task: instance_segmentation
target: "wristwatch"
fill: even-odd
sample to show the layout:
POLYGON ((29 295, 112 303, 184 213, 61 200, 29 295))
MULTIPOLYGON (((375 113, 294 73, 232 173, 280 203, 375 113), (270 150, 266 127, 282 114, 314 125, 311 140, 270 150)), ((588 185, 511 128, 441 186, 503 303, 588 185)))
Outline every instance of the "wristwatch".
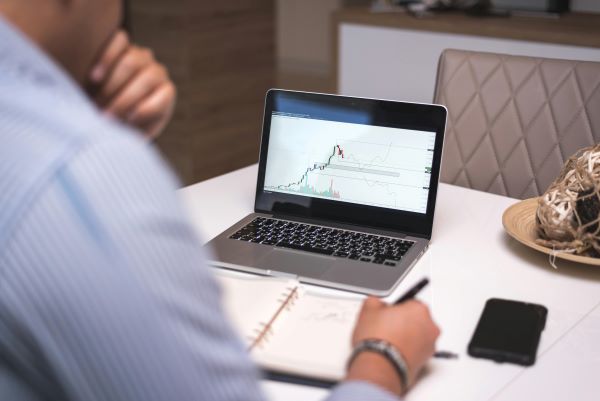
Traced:
POLYGON ((385 340, 377 339, 367 339, 358 343, 355 347, 348 361, 348 368, 359 354, 366 351, 378 353, 386 358, 392 365, 398 374, 404 389, 408 389, 409 377, 408 367, 404 358, 397 348, 385 340))

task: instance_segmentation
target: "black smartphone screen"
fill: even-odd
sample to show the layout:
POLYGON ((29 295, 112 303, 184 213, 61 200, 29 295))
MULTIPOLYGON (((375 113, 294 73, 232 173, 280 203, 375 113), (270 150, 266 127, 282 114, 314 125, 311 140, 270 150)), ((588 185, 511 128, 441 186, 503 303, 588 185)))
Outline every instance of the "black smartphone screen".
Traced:
POLYGON ((534 364, 541 333, 545 326, 547 310, 544 306, 540 305, 501 299, 489 299, 486 304, 468 348, 469 355, 476 357, 491 359, 498 362, 509 362, 528 366, 534 364))

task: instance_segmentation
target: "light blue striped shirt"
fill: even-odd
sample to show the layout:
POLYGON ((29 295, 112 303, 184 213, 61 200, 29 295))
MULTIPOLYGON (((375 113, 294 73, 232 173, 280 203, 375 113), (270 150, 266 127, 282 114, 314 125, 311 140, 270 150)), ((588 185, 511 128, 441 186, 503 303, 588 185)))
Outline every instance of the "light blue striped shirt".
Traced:
MULTIPOLYGON (((0 399, 9 401, 50 400, 72 401, 235 400, 263 400, 258 384, 259 374, 222 314, 219 290, 206 267, 199 243, 182 212, 175 194, 176 181, 151 146, 142 141, 137 134, 103 117, 79 88, 54 62, 0 17, 0 399)), ((366 383, 357 382, 340 385, 332 393, 330 400, 394 400, 392 395, 366 383)))

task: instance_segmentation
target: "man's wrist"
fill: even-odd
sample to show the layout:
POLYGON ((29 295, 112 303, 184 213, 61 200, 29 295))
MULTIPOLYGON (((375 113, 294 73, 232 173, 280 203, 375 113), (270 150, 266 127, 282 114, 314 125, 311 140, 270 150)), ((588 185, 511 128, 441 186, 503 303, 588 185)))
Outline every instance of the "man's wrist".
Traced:
POLYGON ((406 391, 401 379, 392 365, 383 355, 373 352, 360 352, 351 362, 348 368, 347 380, 354 381, 363 381, 371 383, 388 391, 394 394, 401 395, 406 391))
POLYGON ((408 366, 404 357, 394 345, 387 341, 380 339, 372 338, 370 339, 365 339, 357 343, 349 360, 349 365, 359 355, 365 352, 378 354, 384 357, 393 368, 397 375, 400 379, 403 387, 407 388, 409 384, 409 373, 408 366))

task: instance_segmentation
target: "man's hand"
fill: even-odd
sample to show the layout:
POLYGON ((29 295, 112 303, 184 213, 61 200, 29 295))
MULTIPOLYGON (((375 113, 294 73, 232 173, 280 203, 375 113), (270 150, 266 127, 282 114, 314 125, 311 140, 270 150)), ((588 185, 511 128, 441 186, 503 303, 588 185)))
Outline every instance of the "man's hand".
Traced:
MULTIPOLYGON (((404 357, 408 366, 410 385, 415 379, 435 350, 435 342, 440 333, 439 329, 432 320, 427 306, 417 301, 411 300, 396 306, 389 306, 376 298, 370 297, 365 302, 361 311, 352 339, 353 346, 366 339, 379 339, 384 340, 394 345, 404 357)), ((406 391, 402 386, 397 373, 391 364, 382 356, 369 352, 363 352, 357 356, 350 367, 347 379, 368 381, 376 384, 396 394, 400 394, 406 391)))
POLYGON ((168 123, 173 113, 176 95, 176 90, 168 75, 166 68, 156 61, 151 51, 134 45, 130 43, 127 34, 123 31, 119 31, 112 38, 92 70, 90 74, 90 92, 97 105, 107 113, 142 131, 150 138, 158 136, 168 123))

